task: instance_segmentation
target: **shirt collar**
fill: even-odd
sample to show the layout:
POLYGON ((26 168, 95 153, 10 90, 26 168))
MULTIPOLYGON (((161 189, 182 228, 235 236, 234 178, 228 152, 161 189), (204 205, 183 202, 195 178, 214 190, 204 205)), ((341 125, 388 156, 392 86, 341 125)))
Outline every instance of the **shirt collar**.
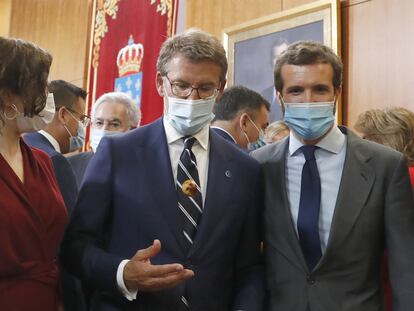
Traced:
POLYGON ((211 126, 211 128, 217 129, 222 131, 226 133, 233 141, 233 142, 237 144, 237 142, 231 134, 226 130, 220 127, 216 126, 211 126))
MULTIPOLYGON (((332 153, 338 154, 344 146, 346 142, 346 137, 339 129, 335 124, 332 128, 324 138, 315 145, 321 148, 332 153)), ((289 138, 289 153, 291 156, 295 154, 300 147, 302 147, 304 144, 296 138, 296 137, 291 130, 289 138)))
POLYGON ((52 145, 57 152, 61 153, 60 146, 57 140, 51 135, 45 131, 43 130, 41 130, 37 132, 44 136, 52 145))
MULTIPOLYGON (((181 134, 167 121, 165 117, 164 116, 163 121, 164 127, 166 135, 167 142, 169 145, 185 137, 181 134)), ((206 150, 208 149, 209 137, 209 130, 210 124, 206 124, 200 131, 193 135, 191 136, 195 137, 198 142, 202 148, 206 150)))

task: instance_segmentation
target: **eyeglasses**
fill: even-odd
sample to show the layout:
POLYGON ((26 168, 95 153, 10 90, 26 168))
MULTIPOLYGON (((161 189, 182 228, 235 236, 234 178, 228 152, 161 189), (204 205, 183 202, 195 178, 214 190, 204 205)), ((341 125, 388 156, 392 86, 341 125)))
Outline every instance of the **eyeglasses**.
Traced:
POLYGON ((181 98, 185 98, 191 95, 192 91, 195 90, 197 91, 198 95, 201 99, 208 99, 214 97, 218 94, 219 89, 217 87, 210 85, 204 85, 197 87, 192 87, 192 85, 187 83, 181 82, 171 82, 167 75, 165 75, 165 76, 168 81, 169 82, 171 91, 173 95, 181 98))
POLYGON ((89 125, 90 121, 90 117, 84 114, 82 114, 72 109, 65 107, 74 118, 77 119, 73 116, 72 112, 73 113, 80 118, 79 119, 79 120, 85 127, 89 125))

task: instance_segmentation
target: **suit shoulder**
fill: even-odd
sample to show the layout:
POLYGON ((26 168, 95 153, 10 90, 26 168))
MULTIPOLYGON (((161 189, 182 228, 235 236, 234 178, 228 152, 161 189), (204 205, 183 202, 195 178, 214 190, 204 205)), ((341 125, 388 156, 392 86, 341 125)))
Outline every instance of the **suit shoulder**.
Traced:
POLYGON ((277 158, 280 158, 280 153, 281 153, 285 152, 288 143, 288 139, 284 138, 283 140, 264 146, 258 149, 251 152, 251 156, 255 159, 260 163, 262 164, 263 163, 270 162, 277 158))
POLYGON ((383 160, 393 161, 397 161, 403 157, 402 153, 390 147, 371 141, 363 139, 358 137, 354 134, 350 134, 353 135, 349 137, 350 140, 349 145, 352 149, 353 147, 356 153, 357 152, 363 155, 370 155, 375 158, 383 160))

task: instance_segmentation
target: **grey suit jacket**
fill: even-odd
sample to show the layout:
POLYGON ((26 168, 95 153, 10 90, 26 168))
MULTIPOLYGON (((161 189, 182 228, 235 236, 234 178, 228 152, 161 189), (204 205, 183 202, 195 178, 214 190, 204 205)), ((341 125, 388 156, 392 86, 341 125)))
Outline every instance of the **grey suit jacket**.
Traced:
POLYGON ((287 193, 285 168, 289 142, 288 138, 276 143, 259 149, 251 154, 261 163, 263 177, 264 201, 264 248, 266 264, 267 290, 267 310, 306 311, 308 304, 311 311, 374 311, 384 310, 380 271, 380 266, 385 247, 389 257, 389 272, 393 295, 394 311, 411 311, 414 304, 414 205, 406 161, 403 155, 387 147, 361 139, 342 126, 340 130, 347 135, 347 152, 328 243, 326 251, 313 271, 308 271, 292 221, 287 193))

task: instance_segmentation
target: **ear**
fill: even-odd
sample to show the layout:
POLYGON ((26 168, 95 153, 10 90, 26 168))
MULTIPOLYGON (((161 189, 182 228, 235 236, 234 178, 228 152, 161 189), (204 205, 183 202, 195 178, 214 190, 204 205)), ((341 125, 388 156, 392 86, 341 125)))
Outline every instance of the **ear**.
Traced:
POLYGON ((245 112, 244 112, 240 114, 239 120, 239 124, 240 130, 241 128, 244 132, 246 129, 248 121, 249 122, 247 113, 245 112))
POLYGON ((164 97, 165 94, 163 85, 163 80, 162 76, 160 72, 157 72, 156 77, 156 85, 158 93, 161 97, 164 97))
POLYGON ((284 116, 285 110, 284 103, 282 95, 278 90, 276 94, 276 95, 278 99, 279 104, 281 108, 281 110, 284 116))
POLYGON ((61 107, 58 109, 59 110, 55 112, 55 117, 56 115, 60 123, 65 124, 67 123, 67 119, 68 117, 66 109, 64 107, 61 107))

